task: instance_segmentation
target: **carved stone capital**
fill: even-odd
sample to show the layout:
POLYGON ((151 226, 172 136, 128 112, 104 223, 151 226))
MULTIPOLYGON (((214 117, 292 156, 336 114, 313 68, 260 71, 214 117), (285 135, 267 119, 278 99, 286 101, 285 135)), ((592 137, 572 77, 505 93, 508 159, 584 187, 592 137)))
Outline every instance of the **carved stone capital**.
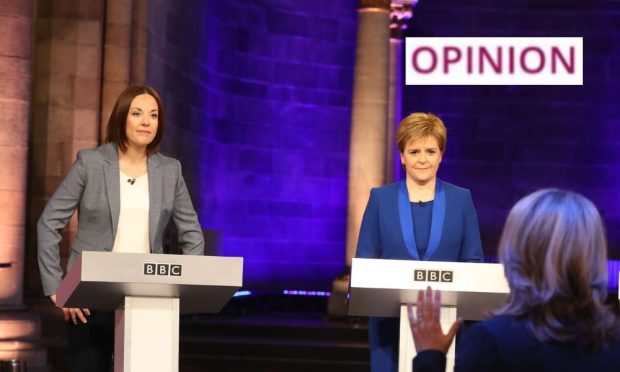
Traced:
POLYGON ((403 31, 407 28, 407 24, 408 20, 412 17, 413 13, 413 6, 418 1, 409 2, 399 1, 395 1, 391 3, 390 12, 390 38, 394 39, 398 39, 402 38, 403 31))
POLYGON ((373 8, 388 11, 390 10, 390 0, 359 0, 359 4, 358 9, 362 10, 365 9, 373 8))

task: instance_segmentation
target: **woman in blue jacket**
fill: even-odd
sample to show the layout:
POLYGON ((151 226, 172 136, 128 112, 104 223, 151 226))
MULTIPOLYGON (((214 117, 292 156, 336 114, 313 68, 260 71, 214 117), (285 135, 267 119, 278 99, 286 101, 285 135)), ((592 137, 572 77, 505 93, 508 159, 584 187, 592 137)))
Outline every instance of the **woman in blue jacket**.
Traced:
MULTIPOLYGON (((362 221, 356 254, 357 258, 375 258, 438 261, 483 262, 483 258, 477 217, 470 191, 437 179, 437 172, 446 146, 447 132, 443 122, 435 115, 424 113, 413 113, 402 120, 397 133, 398 147, 402 164, 406 172, 405 180, 371 190, 370 197, 362 221)), ((371 368, 373 372, 397 371, 398 365, 399 318, 370 317, 369 338, 371 353, 371 368)))

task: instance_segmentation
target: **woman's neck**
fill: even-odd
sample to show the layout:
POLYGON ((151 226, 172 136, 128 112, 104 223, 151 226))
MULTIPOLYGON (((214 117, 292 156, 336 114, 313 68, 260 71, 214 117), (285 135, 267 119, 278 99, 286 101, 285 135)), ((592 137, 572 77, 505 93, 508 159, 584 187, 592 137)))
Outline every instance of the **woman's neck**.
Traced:
POLYGON ((407 177, 406 182, 409 198, 411 202, 424 202, 434 200, 436 183, 436 177, 424 183, 419 183, 407 177))
POLYGON ((128 145, 123 152, 119 147, 119 160, 127 163, 134 164, 145 163, 147 158, 146 148, 138 148, 132 147, 128 145))
POLYGON ((136 178, 141 176, 146 173, 148 169, 147 162, 147 156, 146 149, 138 149, 128 146, 127 146, 124 152, 119 149, 119 167, 122 172, 128 176, 136 178))

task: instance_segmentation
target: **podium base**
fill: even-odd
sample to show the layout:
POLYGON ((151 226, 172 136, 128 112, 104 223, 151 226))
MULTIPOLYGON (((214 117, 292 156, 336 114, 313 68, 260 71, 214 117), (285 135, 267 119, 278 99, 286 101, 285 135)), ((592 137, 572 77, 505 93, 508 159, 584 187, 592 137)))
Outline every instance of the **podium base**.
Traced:
POLYGON ((136 372, 149 371, 178 372, 179 338, 179 298, 139 297, 126 296, 123 309, 116 310, 115 319, 115 339, 114 372, 136 372))
MULTIPOLYGON (((412 361, 416 354, 416 352, 411 333, 410 325, 406 305, 401 305, 400 310, 400 330, 399 353, 399 372, 412 372, 412 361)), ((440 312, 440 320, 441 326, 444 332, 449 329, 452 324, 457 320, 457 310, 455 306, 442 306, 440 312)), ((455 349, 455 341, 453 341, 446 356, 446 371, 454 371, 455 349)), ((415 313, 416 306, 414 306, 414 311, 415 313)))

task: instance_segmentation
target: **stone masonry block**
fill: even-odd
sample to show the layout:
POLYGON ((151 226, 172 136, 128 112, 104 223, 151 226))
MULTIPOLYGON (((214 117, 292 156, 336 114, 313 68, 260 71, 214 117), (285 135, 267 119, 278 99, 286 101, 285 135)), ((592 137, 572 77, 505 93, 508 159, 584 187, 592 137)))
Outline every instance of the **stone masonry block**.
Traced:
POLYGON ((0 146, 19 146, 26 147, 28 140, 28 131, 29 113, 30 105, 28 101, 3 100, 0 96, 0 111, 3 115, 0 115, 0 146))
POLYGON ((5 16, 10 16, 24 18, 32 18, 33 14, 33 1, 13 0, 3 0, 3 5, 0 11, 0 15, 5 16))
POLYGON ((132 18, 132 5, 133 1, 119 0, 108 0, 106 4, 106 22, 116 24, 130 25, 132 18))
POLYGON ((102 59, 101 49, 99 46, 89 45, 78 45, 76 56, 76 66, 75 75, 79 77, 99 79, 101 75, 101 67, 102 59))
POLYGON ((74 44, 77 42, 79 34, 79 27, 78 29, 79 22, 77 19, 65 18, 52 18, 52 36, 55 41, 70 44, 74 44))
POLYGON ((70 43, 54 40, 51 46, 51 60, 50 64, 51 74, 56 75, 72 76, 75 75, 77 54, 78 46, 74 43, 70 43))
POLYGON ((24 59, 17 57, 0 56, 0 81, 2 85, 2 92, 0 93, 0 97, 7 99, 12 99, 24 101, 30 101, 30 62, 28 59, 24 59))
POLYGON ((71 141, 73 137, 73 128, 74 124, 73 119, 74 112, 73 108, 64 106, 50 106, 49 108, 47 126, 49 127, 48 138, 53 141, 71 141))
POLYGON ((104 0, 92 0, 88 1, 72 0, 54 0, 52 8, 52 15, 56 17, 62 17, 86 19, 97 19, 101 18, 103 9, 102 2, 104 0))
POLYGON ((27 147, 14 145, 10 146, 0 146, 0 155, 3 160, 3 165, 0 169, 0 190, 7 190, 17 192, 21 192, 25 190, 26 184, 27 154, 27 147))
POLYGON ((0 56, 7 56, 29 59, 31 52, 31 36, 32 20, 27 18, 8 17, 0 14, 0 36, 0 56))
POLYGON ((73 85, 73 104, 75 108, 84 109, 91 109, 95 110, 99 109, 100 101, 100 78, 75 77, 73 85))
MULTIPOLYGON (((3 181, 0 185, 0 202, 2 206, 2 213, 0 213, 0 226, 5 227, 23 227, 25 219, 25 199, 26 201, 25 189, 11 190, 4 189, 3 181)), ((3 246, 2 252, 5 254, 9 252, 8 247, 3 246)), ((3 243, 6 243, 6 237, 3 235, 3 243)), ((9 178, 17 178, 15 175, 9 178)))
POLYGON ((132 26, 129 24, 123 24, 107 23, 105 30, 105 43, 106 47, 111 46, 128 48, 131 44, 132 32, 132 26))
POLYGON ((101 45, 102 22, 100 19, 90 20, 86 20, 82 19, 78 21, 78 38, 77 42, 81 45, 90 45, 98 47, 101 45))
POLYGON ((106 45, 105 50, 104 74, 108 80, 122 81, 129 82, 130 64, 130 59, 131 57, 129 48, 122 47, 111 45, 106 45))
POLYGON ((99 123, 99 110, 89 109, 75 109, 73 113, 73 122, 72 120, 73 131, 72 136, 74 140, 82 141, 97 142, 99 139, 100 124, 99 123))

